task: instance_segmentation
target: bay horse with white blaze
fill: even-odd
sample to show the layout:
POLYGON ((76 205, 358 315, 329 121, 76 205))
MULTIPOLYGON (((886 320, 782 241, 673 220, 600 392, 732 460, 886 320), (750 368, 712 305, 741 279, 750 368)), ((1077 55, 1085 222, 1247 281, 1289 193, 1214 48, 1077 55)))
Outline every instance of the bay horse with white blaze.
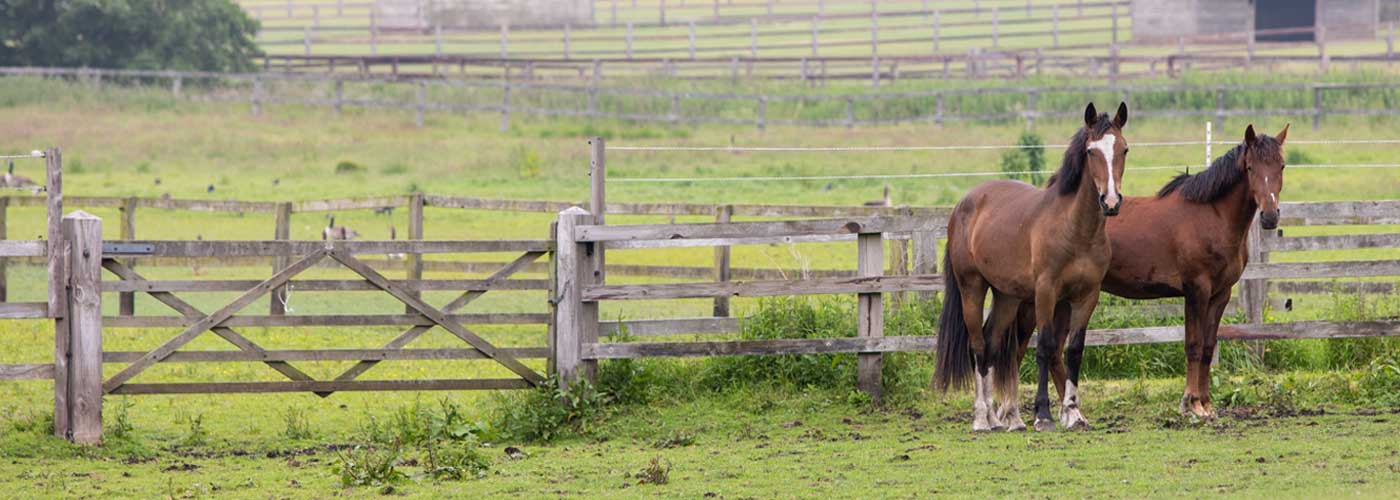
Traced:
MULTIPOLYGON (((935 384, 939 390, 965 386, 971 377, 975 386, 973 431, 1026 429, 1015 398, 1019 376, 1017 367, 1024 344, 1019 323, 1033 321, 1047 332, 1058 304, 1065 304, 1073 332, 1085 327, 1098 301, 1100 284, 1110 261, 1110 249, 1104 227, 1107 217, 1118 213, 1122 200, 1120 188, 1128 145, 1121 132, 1128 119, 1127 105, 1121 102, 1114 117, 1098 113, 1091 102, 1085 109, 1085 125, 1072 137, 1060 167, 1044 190, 1018 181, 1001 180, 985 182, 971 189, 956 205, 950 218, 944 264, 945 290, 938 334, 935 384), (984 325, 983 306, 988 289, 994 294, 991 312, 984 325), (1033 319, 1024 304, 1035 303, 1033 319), (993 409, 993 390, 1001 405, 993 409)), ((1061 420, 1066 427, 1085 426, 1073 388, 1066 396, 1061 420)))
MULTIPOLYGON (((1221 317, 1248 260, 1248 231, 1257 211, 1262 229, 1272 230, 1277 227, 1285 161, 1284 144, 1289 128, 1288 124, 1274 137, 1255 133, 1252 124, 1246 128, 1243 142, 1212 162, 1207 169, 1194 175, 1180 174, 1169 182, 1153 197, 1130 197, 1125 200, 1124 214, 1106 223, 1112 250, 1112 261, 1102 285, 1103 290, 1123 298, 1142 299, 1185 297, 1185 327, 1186 381, 1180 412, 1210 419, 1216 415, 1210 403, 1210 370, 1221 317)), ((1063 395, 1066 388, 1065 372, 1055 372, 1055 383, 1063 395)), ((1072 345, 1065 355, 1073 359, 1082 355, 1082 344, 1072 345)), ((1056 322, 1056 338, 1063 339, 1068 331, 1062 322, 1056 322)), ((1070 385, 1078 383, 1076 370, 1068 373, 1070 385)), ((1043 369, 1040 384, 1045 385, 1043 369)))

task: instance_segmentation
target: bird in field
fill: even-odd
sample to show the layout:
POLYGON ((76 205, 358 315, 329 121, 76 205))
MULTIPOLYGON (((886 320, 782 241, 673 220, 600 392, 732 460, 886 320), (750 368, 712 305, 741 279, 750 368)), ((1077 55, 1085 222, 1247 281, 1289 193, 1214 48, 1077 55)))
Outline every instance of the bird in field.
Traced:
POLYGON ((881 200, 866 201, 863 205, 869 207, 888 207, 892 206, 891 193, 889 183, 884 184, 883 197, 881 200))
POLYGON ((13 160, 8 161, 8 168, 3 178, 3 185, 6 187, 20 187, 31 186, 35 184, 33 181, 28 178, 13 173, 15 165, 13 160))
POLYGON ((359 237, 358 232, 350 228, 343 226, 335 226, 334 216, 331 216, 327 227, 323 229, 322 236, 322 240, 349 240, 359 237))
POLYGON ((212 193, 215 191, 215 187, 213 184, 209 184, 206 191, 208 193, 212 193))

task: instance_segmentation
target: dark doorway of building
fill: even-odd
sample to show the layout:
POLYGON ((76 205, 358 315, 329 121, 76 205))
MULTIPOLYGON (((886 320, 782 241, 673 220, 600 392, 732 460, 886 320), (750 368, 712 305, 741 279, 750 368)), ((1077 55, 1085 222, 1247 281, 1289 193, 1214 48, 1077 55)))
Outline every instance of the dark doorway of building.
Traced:
MULTIPOLYGON (((1255 0, 1256 5, 1255 14, 1255 27, 1257 31, 1271 30, 1285 28, 1311 28, 1315 25, 1316 5, 1316 0, 1255 0)), ((1314 33, 1308 32, 1296 32, 1264 34, 1257 35, 1255 40, 1264 41, 1314 41, 1314 33)))

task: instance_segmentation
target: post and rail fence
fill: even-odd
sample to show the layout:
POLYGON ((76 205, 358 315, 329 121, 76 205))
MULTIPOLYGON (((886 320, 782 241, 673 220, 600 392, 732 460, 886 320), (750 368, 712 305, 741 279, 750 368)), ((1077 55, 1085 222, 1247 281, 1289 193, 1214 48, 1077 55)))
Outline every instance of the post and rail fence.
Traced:
MULTIPOLYGON (((608 203, 602 190, 607 170, 602 139, 593 139, 591 211, 560 202, 499 202, 425 195, 339 202, 212 202, 72 197, 69 201, 124 208, 123 221, 135 235, 135 207, 156 206, 238 210, 255 208, 283 220, 292 211, 397 206, 522 209, 558 214, 545 240, 294 241, 279 231, 277 239, 258 241, 101 240, 101 220, 83 212, 62 214, 61 154, 57 149, 46 151, 48 241, 0 241, 0 258, 46 258, 50 282, 48 302, 0 304, 3 318, 52 319, 55 327, 55 360, 52 364, 0 365, 0 379, 54 379, 56 434, 82 443, 101 440, 101 401, 104 394, 154 394, 312 392, 324 397, 338 391, 510 389, 536 387, 550 371, 566 383, 593 376, 598 360, 649 357, 847 353, 859 356, 858 387, 878 400, 882 392, 879 377, 882 353, 933 349, 934 336, 885 336, 882 320, 886 294, 929 293, 942 289, 937 243, 945 231, 947 208, 901 207, 809 207, 608 203), (742 330, 741 317, 608 319, 599 315, 602 301, 711 299, 813 294, 857 294, 858 329, 848 338, 654 342, 668 335, 732 335, 742 330), (709 267, 697 283, 609 284, 606 276, 626 267, 605 261, 605 250, 754 245, 854 241, 855 272, 790 279, 765 276, 745 279, 709 267), (247 314, 245 308, 288 284, 309 291, 380 291, 406 306, 405 314, 247 314), (259 345, 236 331, 242 327, 368 326, 399 326, 407 329, 378 349, 275 349, 259 345), (481 253, 518 253, 483 279, 425 279, 406 265, 407 279, 390 279, 364 255, 481 253), (161 258, 264 259, 277 262, 265 279, 156 280, 141 276, 128 261, 161 258), (499 364, 514 375, 508 378, 401 380, 356 380, 383 360, 474 359, 499 364), (288 380, 255 382, 144 383, 132 379, 158 363, 252 362, 264 364, 288 380), (495 290, 532 290, 547 293, 550 313, 459 313, 463 306, 495 290), (538 324, 548 329, 545 347, 498 347, 467 327, 478 324, 538 324), (149 351, 103 351, 103 328, 172 328, 180 332, 149 351), (102 316, 102 294, 147 293, 175 314, 102 316), (600 214, 677 213, 716 216, 715 223, 607 225, 600 214), (317 380, 292 364, 319 360, 357 361, 357 365, 331 380, 317 380), (442 328, 466 344, 458 348, 413 349, 406 346, 432 328, 442 328), (176 293, 240 292, 214 312, 202 311, 176 293), (298 274, 329 261, 354 274, 350 279, 295 279, 298 274), (237 350, 192 351, 180 349, 207 331, 231 343, 237 350), (547 255, 549 279, 510 279, 547 255), (446 289, 460 294, 441 308, 427 302, 418 292, 446 289), (889 269, 885 255, 895 248, 911 253, 888 261, 913 260, 908 271, 889 269), (774 221, 732 221, 739 214, 806 218, 774 221), (102 364, 126 364, 117 374, 104 378, 102 364), (103 269, 117 280, 104 281, 103 269)), ((1400 260, 1290 262, 1251 260, 1243 276, 1237 309, 1244 313, 1246 323, 1221 326, 1223 340, 1372 337, 1400 335, 1400 320, 1263 323, 1271 280, 1290 293, 1307 293, 1291 280, 1400 276, 1400 260)), ((1284 203, 1282 226, 1400 224, 1400 201, 1284 203)), ((1356 248, 1400 248, 1400 234, 1361 230, 1356 235, 1288 236, 1272 230, 1251 238, 1255 255, 1356 248)), ((1180 341, 1181 326, 1092 330, 1087 339, 1092 346, 1180 341)), ((1365 282, 1353 288, 1365 292, 1384 284, 1365 282)))

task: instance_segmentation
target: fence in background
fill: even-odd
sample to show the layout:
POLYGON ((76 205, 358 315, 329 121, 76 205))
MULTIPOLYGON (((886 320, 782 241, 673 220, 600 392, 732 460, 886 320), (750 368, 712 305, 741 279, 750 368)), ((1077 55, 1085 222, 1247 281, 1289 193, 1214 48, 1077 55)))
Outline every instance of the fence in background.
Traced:
MULTIPOLYGON (((859 356, 859 388, 879 399, 882 353, 931 350, 936 339, 929 336, 884 337, 882 319, 885 294, 921 293, 942 289, 937 267, 937 240, 945 231, 946 209, 737 206, 721 207, 713 224, 607 225, 603 216, 630 208, 605 202, 606 151, 600 138, 592 143, 590 211, 576 207, 563 208, 545 240, 425 241, 102 241, 101 219, 79 211, 59 218, 62 208, 61 159, 58 149, 46 152, 48 241, 0 241, 0 257, 48 257, 50 283, 47 303, 0 305, 5 318, 51 318, 55 325, 55 361, 51 364, 0 365, 0 379, 54 379, 56 434, 84 443, 101 441, 101 402, 104 394, 164 394, 310 391, 323 396, 343 390, 447 390, 528 388, 540 384, 544 374, 518 360, 537 356, 566 383, 593 375, 597 360, 665 356, 761 355, 848 352, 859 356), (654 342, 607 342, 616 333, 645 338, 679 334, 735 333, 740 322, 729 317, 653 318, 608 322, 599 316, 599 302, 617 300, 714 299, 716 315, 727 314, 730 297, 847 293, 858 294, 858 333, 852 338, 654 342), (606 249, 716 247, 715 263, 727 263, 730 245, 855 241, 856 276, 740 281, 717 269, 714 282, 625 285, 607 283, 606 249), (307 291, 382 291, 405 305, 405 315, 360 314, 300 315, 272 307, 268 315, 239 314, 254 302, 290 284, 307 291), (239 327, 374 326, 409 327, 379 349, 266 349, 235 331, 239 327), (125 262, 130 258, 267 258, 274 263, 268 278, 249 280, 156 280, 144 278, 125 262), (404 380, 355 380, 382 360, 477 359, 498 363, 515 375, 510 378, 404 380), (158 363, 260 362, 289 380, 262 382, 139 383, 131 379, 158 363), (484 279, 424 279, 421 254, 513 252, 520 255, 484 279), (453 313, 468 303, 495 290, 544 290, 550 313, 453 313), (548 346, 500 348, 467 328, 466 324, 546 324, 548 346), (149 351, 103 351, 103 328, 179 328, 180 332, 149 351), (175 312, 170 316, 102 315, 103 293, 146 293, 175 312), (897 213, 800 220, 733 222, 728 218, 742 209, 767 214, 803 214, 824 210, 893 211, 897 213), (458 349, 406 349, 407 345, 431 328, 443 328, 468 345, 458 349), (316 380, 291 363, 317 360, 359 361, 331 380, 316 380), (406 253, 406 279, 389 279, 360 255, 406 253), (175 293, 242 292, 218 310, 206 314, 175 293), (353 273, 352 278, 292 281, 294 277, 329 258, 353 273), (208 331, 237 347, 236 351, 181 351, 182 347, 208 331), (547 254, 554 256, 549 280, 507 279, 547 254), (888 251, 907 259, 912 246, 913 273, 887 276, 884 258, 888 251), (434 307, 420 296, 425 289, 461 292, 443 307, 434 307), (103 363, 126 364, 117 374, 104 378, 103 363), (908 234, 908 244, 889 244, 897 234, 908 234), (119 280, 104 283, 103 268, 119 280)), ((1339 338, 1400 335, 1400 321, 1263 323, 1268 280, 1400 276, 1400 260, 1269 263, 1271 253, 1333 249, 1400 248, 1400 234, 1361 232, 1357 234, 1293 237, 1271 232, 1251 236, 1251 262, 1244 272, 1240 304, 1250 323, 1221 327, 1221 339, 1339 338)), ((1400 224, 1400 201, 1285 204, 1283 225, 1400 224)), ((1095 345, 1179 341, 1181 326, 1090 331, 1087 341, 1095 345)), ((273 209, 279 225, 289 218, 293 204, 239 205, 160 200, 169 206, 273 209)), ((410 213, 419 218, 430 197, 408 196, 410 213)), ((87 199, 107 203, 120 200, 127 219, 141 203, 128 199, 87 199)), ((444 206, 476 204, 468 199, 440 199, 444 206)), ((396 199, 380 199, 355 206, 374 209, 396 199)), ((308 202, 306 207, 328 207, 337 203, 308 202)), ((560 204, 526 205, 520 207, 557 208, 560 204)))
POLYGON ((271 104, 322 107, 340 112, 347 108, 412 110, 415 124, 423 127, 428 112, 500 114, 502 129, 508 129, 512 116, 565 116, 669 124, 721 124, 753 126, 761 130, 771 126, 849 127, 917 123, 1024 121, 1028 127, 1040 119, 1077 117, 1081 111, 1047 110, 1041 102, 1058 95, 1086 96, 1111 94, 1131 104, 1133 95, 1164 94, 1188 100, 1190 95, 1214 95, 1214 106, 1191 109, 1147 109, 1133 105, 1134 117, 1210 117, 1218 128, 1228 116, 1290 116, 1310 118, 1316 130, 1326 116, 1396 116, 1400 111, 1389 107, 1347 107, 1329 102, 1328 94, 1345 97, 1362 92, 1392 92, 1400 88, 1400 82, 1356 83, 1298 83, 1246 85, 1117 85, 957 89, 841 95, 813 94, 777 95, 673 91, 603 86, 595 79, 585 86, 513 81, 476 81, 430 78, 413 79, 311 74, 228 74, 192 72, 51 68, 0 68, 0 75, 70 78, 99 83, 104 79, 168 88, 174 97, 198 101, 246 102, 255 115, 271 104), (1232 105, 1232 96, 1247 95, 1274 97, 1289 92, 1310 94, 1311 106, 1264 108, 1232 105), (965 99, 997 96, 1000 109, 993 111, 961 111, 965 99), (373 86, 347 98, 346 86, 373 86), (190 92, 186 82, 209 90, 190 92))

